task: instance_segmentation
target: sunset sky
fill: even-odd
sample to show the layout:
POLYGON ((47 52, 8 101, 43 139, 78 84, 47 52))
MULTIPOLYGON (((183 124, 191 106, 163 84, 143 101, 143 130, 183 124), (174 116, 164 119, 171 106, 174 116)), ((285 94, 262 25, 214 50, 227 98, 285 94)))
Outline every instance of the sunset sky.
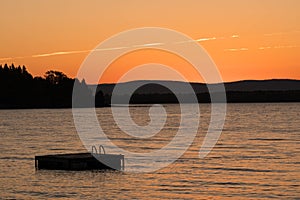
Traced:
MULTIPOLYGON (((196 40, 204 47, 216 64, 225 82, 248 79, 262 79, 281 78, 300 79, 300 0, 294 0, 162 0, 145 1, 141 0, 49 0, 0 0, 0 24, 1 30, 0 45, 0 64, 11 63, 18 65, 25 65, 30 73, 36 76, 43 76, 46 71, 52 69, 62 71, 70 77, 75 77, 81 64, 92 49, 106 39, 118 33, 129 29, 145 27, 161 27, 176 30, 196 40)), ((125 55, 117 60, 112 64, 114 69, 107 72, 103 82, 115 82, 122 71, 117 67, 129 69, 137 65, 154 62, 167 64, 177 69, 182 68, 182 73, 194 73, 187 70, 184 61, 166 54, 148 50, 125 55)), ((134 79, 143 79, 147 77, 137 75, 134 79)), ((194 78, 190 77, 190 81, 198 81, 194 78)))

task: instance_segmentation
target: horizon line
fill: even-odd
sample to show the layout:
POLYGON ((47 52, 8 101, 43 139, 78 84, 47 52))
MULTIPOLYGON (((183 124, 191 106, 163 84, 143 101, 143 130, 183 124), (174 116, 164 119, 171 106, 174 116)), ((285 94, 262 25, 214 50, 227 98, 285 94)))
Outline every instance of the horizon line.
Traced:
POLYGON ((150 80, 152 79, 146 80, 136 80, 120 82, 115 83, 115 82, 108 83, 88 84, 86 85, 105 85, 120 84, 124 84, 134 82, 152 82, 150 81, 157 82, 177 82, 181 83, 198 84, 207 84, 211 85, 216 84, 225 84, 229 83, 244 82, 249 81, 247 82, 254 81, 300 81, 300 79, 282 78, 268 78, 266 79, 244 79, 231 81, 227 81, 215 83, 196 82, 192 81, 188 81, 172 80, 150 80))

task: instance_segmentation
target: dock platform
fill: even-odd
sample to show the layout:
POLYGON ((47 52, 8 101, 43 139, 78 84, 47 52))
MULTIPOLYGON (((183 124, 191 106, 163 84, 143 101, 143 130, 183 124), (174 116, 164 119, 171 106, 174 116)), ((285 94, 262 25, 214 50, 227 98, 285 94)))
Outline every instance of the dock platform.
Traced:
POLYGON ((124 155, 118 154, 120 155, 114 154, 107 154, 95 153, 83 153, 65 154, 47 155, 35 156, 35 166, 36 170, 44 169, 49 170, 75 170, 73 171, 80 170, 115 170, 124 171, 124 155))

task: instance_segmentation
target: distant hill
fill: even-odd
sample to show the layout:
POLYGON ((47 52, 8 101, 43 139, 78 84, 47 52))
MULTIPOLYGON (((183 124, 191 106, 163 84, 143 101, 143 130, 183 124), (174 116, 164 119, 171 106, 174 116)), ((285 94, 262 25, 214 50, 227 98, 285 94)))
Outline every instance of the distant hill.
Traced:
MULTIPOLYGON (((270 80, 248 80, 224 83, 227 102, 232 103, 242 103, 265 102, 300 102, 300 80, 278 79, 274 79, 270 80)), ((119 86, 126 88, 138 83, 142 86, 136 90, 130 99, 130 103, 135 104, 171 103, 178 103, 178 101, 174 94, 168 89, 170 85, 175 89, 175 93, 180 95, 185 99, 184 103, 192 103, 192 96, 190 91, 185 91, 186 86, 190 84, 195 92, 199 103, 208 103, 211 101, 209 91, 208 93, 208 85, 201 83, 191 83, 175 81, 148 81, 138 81, 119 83, 119 86)), ((107 105, 111 103, 111 97, 115 84, 101 84, 90 86, 93 87, 97 87, 97 92, 101 93, 104 97, 104 101, 107 105)), ((117 103, 120 104, 125 103, 123 97, 130 96, 124 90, 116 94, 117 103)), ((219 84, 211 84, 210 86, 214 86, 219 84)))
MULTIPOLYGON (((273 79, 269 80, 246 80, 240 81, 223 83, 227 92, 243 92, 266 91, 300 91, 300 80, 280 79, 273 79)), ((175 81, 134 81, 132 82, 118 83, 124 87, 128 87, 136 83, 140 83, 144 86, 135 92, 137 94, 167 94, 171 91, 160 85, 171 85, 176 88, 176 92, 183 94, 188 94, 184 89, 186 84, 191 84, 192 88, 194 89, 195 93, 204 93, 208 92, 207 85, 202 83, 190 83, 175 81)), ((116 84, 101 84, 97 86, 97 91, 101 90, 105 95, 111 95, 112 92, 116 84)), ((96 87, 95 85, 92 87, 96 87)))
POLYGON ((300 90, 300 80, 282 79, 273 79, 269 80, 246 80, 242 81, 232 82, 225 83, 226 92, 227 91, 240 91, 244 92, 253 91, 285 91, 300 90))

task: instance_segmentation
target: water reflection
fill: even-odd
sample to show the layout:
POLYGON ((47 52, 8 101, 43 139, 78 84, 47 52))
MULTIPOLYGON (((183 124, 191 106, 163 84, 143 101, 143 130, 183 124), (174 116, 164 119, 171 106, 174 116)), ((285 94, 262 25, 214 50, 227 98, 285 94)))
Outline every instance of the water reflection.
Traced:
MULTIPOLYGON (((200 120, 201 126, 198 134, 190 148, 181 158, 169 166, 154 173, 138 174, 114 172, 93 171, 79 172, 49 171, 34 171, 34 155, 59 153, 80 152, 85 151, 75 131, 71 110, 66 109, 50 110, 0 110, 0 133, 1 137, 0 148, 0 199, 7 199, 112 199, 165 199, 224 199, 232 197, 236 199, 251 199, 280 198, 295 199, 299 198, 300 154, 300 120, 299 116, 300 104, 295 103, 291 104, 229 104, 225 127, 220 139, 211 153, 204 159, 198 159, 198 152, 207 129, 210 108, 208 104, 200 105, 202 116, 200 120)), ((126 135, 121 137, 115 134, 118 128, 113 125, 108 108, 102 108, 97 110, 101 123, 110 131, 109 135, 116 144, 133 151, 149 151, 159 148, 172 138, 178 122, 176 116, 176 105, 166 105, 173 111, 163 133, 158 134, 151 142, 140 145, 138 140, 128 139, 126 135)), ((142 124, 147 122, 147 108, 136 108, 130 111, 134 119, 142 124)))

